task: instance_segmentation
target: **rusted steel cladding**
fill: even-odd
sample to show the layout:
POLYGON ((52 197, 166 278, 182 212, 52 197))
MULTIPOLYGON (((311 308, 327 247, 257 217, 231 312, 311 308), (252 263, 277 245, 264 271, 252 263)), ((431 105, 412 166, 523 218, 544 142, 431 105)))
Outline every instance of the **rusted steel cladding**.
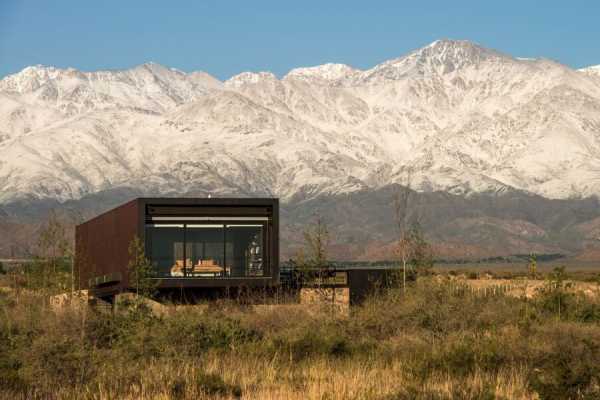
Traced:
POLYGON ((96 217, 76 227, 76 269, 79 273, 80 285, 84 288, 90 288, 89 280, 101 276, 116 276, 120 274, 121 278, 118 286, 127 287, 127 266, 129 259, 128 249, 131 242, 136 235, 140 236, 139 211, 139 201, 136 199, 96 217))

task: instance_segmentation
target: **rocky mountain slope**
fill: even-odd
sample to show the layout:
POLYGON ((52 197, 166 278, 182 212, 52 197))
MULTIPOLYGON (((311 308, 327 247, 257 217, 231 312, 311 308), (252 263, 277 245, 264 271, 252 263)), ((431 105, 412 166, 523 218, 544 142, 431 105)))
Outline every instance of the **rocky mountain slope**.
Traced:
MULTIPOLYGON (((600 68, 576 70, 546 59, 518 59, 467 41, 442 40, 364 71, 337 63, 292 70, 281 79, 268 72, 245 72, 222 82, 203 72, 186 73, 150 62, 129 70, 88 72, 35 65, 0 80, 0 208, 17 217, 54 204, 89 203, 87 199, 104 199, 104 205, 116 203, 124 194, 280 196, 289 209, 291 226, 303 215, 294 211, 323 198, 340 200, 385 192, 397 184, 408 184, 422 194, 444 193, 465 198, 464 208, 472 196, 502 196, 517 192, 526 197, 573 200, 600 194, 600 68)), ((532 223, 552 237, 554 230, 525 219, 507 225, 486 208, 477 216, 448 221, 449 226, 494 226, 511 232, 524 223, 532 223)), ((457 234, 455 229, 437 227, 442 239, 457 234)), ((569 248, 545 240, 546 250, 569 248)))
POLYGON ((363 71, 337 64, 295 69, 280 80, 270 72, 242 73, 222 83, 202 72, 188 74, 150 63, 125 71, 81 72, 37 65, 0 80, 0 201, 4 203, 27 198, 55 198, 63 201, 115 187, 139 187, 154 193, 174 193, 193 190, 215 193, 274 194, 289 199, 350 192, 402 182, 410 175, 414 187, 422 191, 440 190, 456 193, 498 192, 510 187, 553 198, 583 197, 600 193, 600 84, 591 71, 576 71, 552 61, 517 59, 469 42, 444 40, 363 71))

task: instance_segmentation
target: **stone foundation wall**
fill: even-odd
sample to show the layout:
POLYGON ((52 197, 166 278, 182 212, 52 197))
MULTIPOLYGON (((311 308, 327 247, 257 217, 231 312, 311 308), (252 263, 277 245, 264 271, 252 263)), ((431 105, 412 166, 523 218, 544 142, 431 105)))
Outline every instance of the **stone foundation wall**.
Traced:
POLYGON ((337 288, 302 288, 300 291, 300 304, 309 305, 333 306, 341 311, 349 310, 350 302, 350 289, 346 287, 339 287, 337 288))

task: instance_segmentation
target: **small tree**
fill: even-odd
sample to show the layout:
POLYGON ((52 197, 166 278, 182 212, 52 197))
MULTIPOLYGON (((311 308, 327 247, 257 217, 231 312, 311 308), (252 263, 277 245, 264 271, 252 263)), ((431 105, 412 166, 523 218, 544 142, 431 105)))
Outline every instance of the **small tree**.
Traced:
POLYGON ((537 277, 537 258, 535 253, 531 253, 529 258, 528 271, 528 272, 530 279, 536 279, 537 277))
POLYGON ((320 215, 316 215, 315 223, 309 226, 304 233, 305 246, 308 257, 305 261, 310 267, 320 269, 327 268, 329 239, 330 240, 329 232, 326 224, 320 215))
POLYGON ((428 267, 423 269, 429 270, 433 263, 431 248, 424 239, 418 215, 411 211, 411 201, 413 192, 412 187, 412 172, 409 170, 402 185, 398 187, 394 194, 393 202, 394 220, 396 226, 397 240, 395 249, 396 257, 402 265, 402 282, 403 290, 406 289, 407 268, 411 265, 415 267, 428 267))
POLYGON ((410 241, 407 235, 409 202, 410 198, 410 177, 408 177, 406 188, 399 188, 396 192, 393 200, 394 212, 394 216, 397 232, 397 242, 395 251, 397 259, 401 262, 402 268, 402 284, 404 291, 406 287, 406 271, 407 263, 411 256, 411 250, 410 241))
POLYGON ((68 234, 67 224, 63 220, 59 218, 54 210, 49 215, 48 220, 43 224, 38 237, 38 261, 36 271, 42 275, 42 286, 58 284, 63 290, 67 282, 60 282, 59 277, 59 270, 67 259, 71 261, 73 253, 72 244, 68 234), (47 279, 50 275, 51 279, 47 279))
MULTIPOLYGON (((296 257, 295 263, 300 273, 301 285, 308 281, 316 282, 317 293, 322 299, 328 297, 328 290, 322 288, 321 286, 324 280, 329 277, 332 272, 330 271, 328 257, 328 251, 330 240, 330 235, 327 225, 321 216, 317 215, 313 224, 307 226, 303 234, 304 238, 304 248, 299 250, 296 257)), ((332 288, 332 302, 335 303, 335 288, 332 288)))
POLYGON ((422 276, 431 274, 434 262, 433 254, 433 250, 431 246, 424 237, 421 226, 417 221, 410 226, 407 237, 410 247, 410 253, 411 257, 408 264, 413 267, 417 275, 422 275, 422 276))
POLYGON ((433 249, 426 240, 423 234, 419 215, 411 210, 411 202, 413 193, 412 186, 412 173, 409 169, 405 178, 394 194, 393 201, 394 220, 396 229, 397 239, 395 249, 395 255, 402 267, 402 288, 406 291, 407 271, 409 267, 414 268, 414 273, 421 275, 425 275, 430 273, 433 266, 433 249))
POLYGON ((50 214, 48 219, 40 232, 38 243, 42 256, 46 259, 52 268, 52 272, 56 274, 56 269, 59 259, 63 258, 70 253, 71 245, 67 235, 67 228, 65 223, 57 217, 56 212, 52 211, 50 214))
POLYGON ((556 311, 558 319, 560 320, 563 313, 568 304, 569 299, 573 296, 567 291, 572 285, 566 281, 567 277, 565 265, 559 267, 555 267, 549 275, 545 286, 542 290, 542 298, 541 300, 544 307, 550 311, 556 311))
POLYGON ((303 233, 304 241, 304 246, 297 253, 294 262, 301 275, 302 280, 318 280, 322 279, 329 269, 328 262, 328 250, 330 238, 328 228, 320 215, 317 215, 313 224, 308 225, 303 233))
POLYGON ((128 249, 129 251, 129 261, 128 265, 130 285, 134 288, 135 292, 138 296, 151 297, 155 294, 157 287, 157 283, 153 278, 153 268, 151 262, 146 258, 145 251, 145 246, 137 235, 131 241, 128 249))

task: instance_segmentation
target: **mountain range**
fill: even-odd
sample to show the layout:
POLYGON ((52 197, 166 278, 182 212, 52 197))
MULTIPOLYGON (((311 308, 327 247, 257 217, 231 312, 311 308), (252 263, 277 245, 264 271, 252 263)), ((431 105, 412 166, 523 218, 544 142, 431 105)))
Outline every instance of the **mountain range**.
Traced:
MULTIPOLYGON (((194 195, 279 196, 287 210, 290 239, 307 218, 306 212, 332 202, 342 204, 349 198, 363 199, 365 207, 340 218, 336 206, 329 209, 336 232, 348 232, 344 225, 373 214, 363 196, 384 204, 392 187, 409 186, 421 201, 433 207, 422 215, 434 215, 438 209, 447 209, 445 230, 434 220, 425 226, 440 245, 475 246, 477 254, 501 254, 518 251, 575 252, 583 250, 585 240, 565 242, 555 239, 566 232, 578 232, 597 218, 594 200, 600 192, 600 66, 576 70, 551 60, 516 58, 468 41, 441 40, 363 71, 340 63, 294 69, 280 78, 269 72, 245 72, 222 82, 204 72, 187 73, 150 62, 128 70, 87 72, 35 65, 0 80, 0 214, 13 221, 36 215, 36 210, 68 204, 87 210, 105 209, 130 195, 194 195), (568 226, 556 226, 526 217, 497 218, 487 207, 472 215, 460 207, 472 207, 485 199, 502 204, 516 196, 529 205, 562 204, 560 214, 583 206, 585 218, 566 218, 568 226), (488 227, 505 239, 481 245, 481 236, 462 233, 461 226, 467 231, 488 227), (90 199, 104 199, 100 205, 90 206, 90 199)), ((392 239, 393 233, 377 223, 360 235, 362 246, 352 245, 352 240, 340 233, 340 242, 357 249, 355 258, 367 257, 373 242, 383 246, 392 239)))

